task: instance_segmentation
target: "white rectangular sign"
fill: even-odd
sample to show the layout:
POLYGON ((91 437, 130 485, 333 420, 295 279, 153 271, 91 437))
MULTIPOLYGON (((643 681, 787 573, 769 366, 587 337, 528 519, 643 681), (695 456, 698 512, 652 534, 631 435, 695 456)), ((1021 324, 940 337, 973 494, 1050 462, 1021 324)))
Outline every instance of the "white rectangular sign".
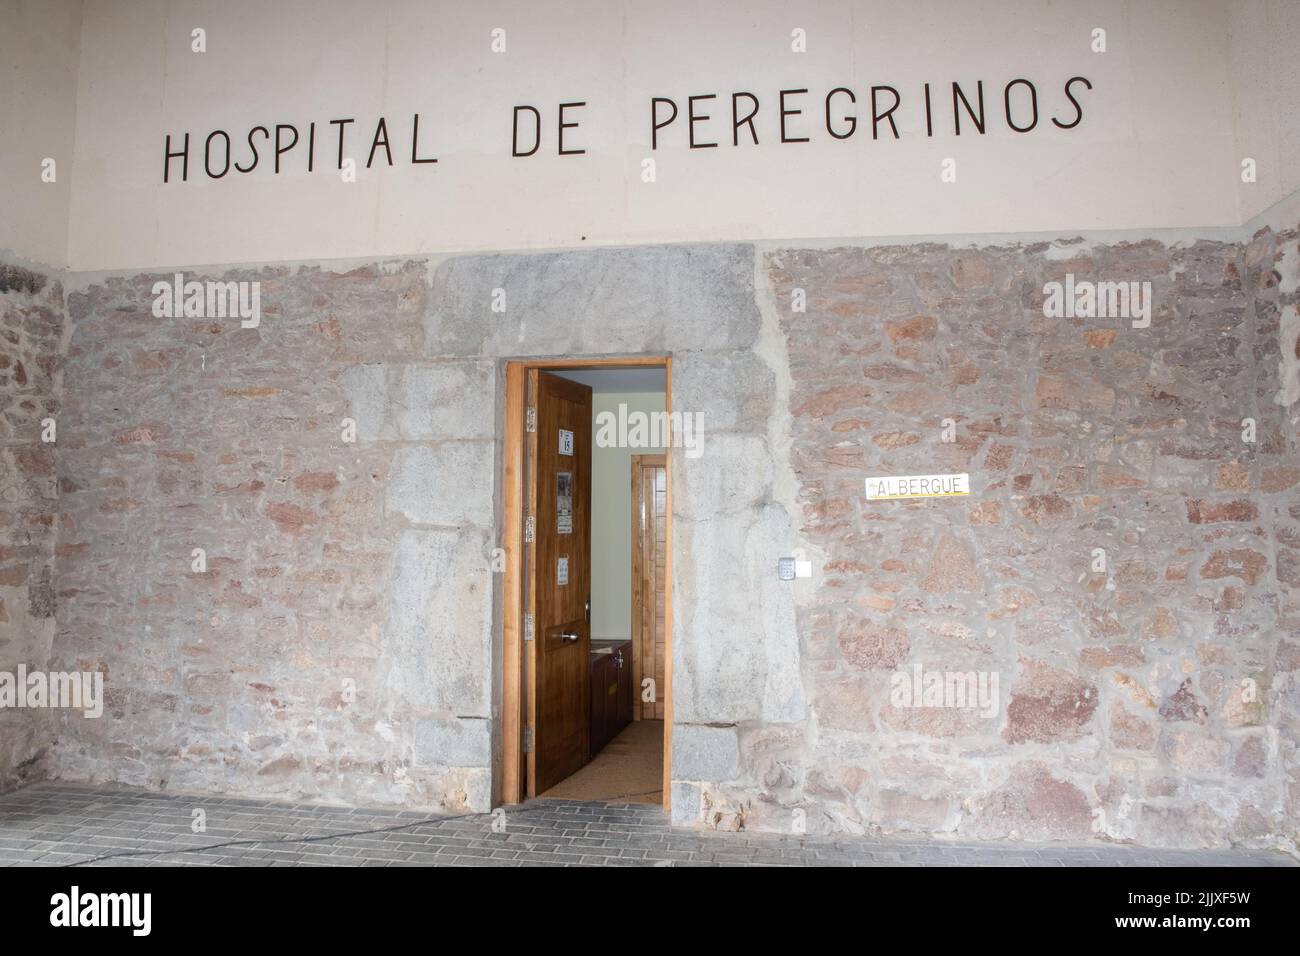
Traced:
POLYGON ((573 533, 572 492, 572 472, 557 472, 557 517, 556 532, 561 535, 573 533))
POLYGON ((905 498, 962 496, 970 494, 968 473, 941 475, 872 477, 866 478, 866 499, 871 500, 883 500, 905 498))

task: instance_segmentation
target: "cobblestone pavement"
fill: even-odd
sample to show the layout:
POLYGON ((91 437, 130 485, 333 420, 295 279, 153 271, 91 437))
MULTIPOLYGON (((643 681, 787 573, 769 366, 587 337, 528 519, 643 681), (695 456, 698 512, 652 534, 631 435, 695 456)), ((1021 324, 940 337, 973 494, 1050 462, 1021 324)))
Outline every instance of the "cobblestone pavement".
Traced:
POLYGON ((533 801, 502 814, 436 817, 409 811, 331 807, 48 783, 0 796, 0 866, 27 865, 158 866, 186 865, 219 866, 637 865, 1066 866, 1294 866, 1297 862, 1281 852, 1230 850, 1204 851, 1156 850, 1117 845, 961 844, 929 840, 804 837, 669 829, 666 816, 655 806, 551 800, 533 801), (200 810, 204 829, 194 833, 200 810))

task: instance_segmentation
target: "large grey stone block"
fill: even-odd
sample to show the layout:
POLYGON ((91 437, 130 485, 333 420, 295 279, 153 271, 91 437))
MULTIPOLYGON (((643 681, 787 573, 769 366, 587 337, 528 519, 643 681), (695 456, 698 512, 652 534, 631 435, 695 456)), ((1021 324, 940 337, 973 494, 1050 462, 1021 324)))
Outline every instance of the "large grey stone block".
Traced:
POLYGON ((450 362, 434 365, 371 364, 352 366, 339 376, 348 402, 349 413, 357 423, 357 436, 360 441, 390 440, 437 441, 456 439, 491 439, 495 436, 496 388, 495 364, 491 362, 450 362))
POLYGON ((672 403, 674 412, 700 413, 703 433, 707 436, 727 431, 743 431, 766 434, 774 406, 776 381, 772 370, 761 357, 750 351, 705 351, 676 354, 673 362, 672 403))
POLYGON ((674 572, 674 709, 677 720, 715 722, 761 719, 786 722, 802 719, 806 714, 792 584, 777 579, 776 560, 791 549, 789 519, 780 507, 772 505, 744 516, 734 516, 724 520, 680 520, 674 524, 675 547, 688 571, 674 572))
POLYGON ((420 710, 445 711, 463 715, 486 716, 490 713, 491 685, 492 582, 489 561, 487 532, 409 529, 400 535, 395 557, 383 646, 388 690, 395 702, 420 710))
POLYGON ((417 721, 415 740, 416 761, 422 764, 452 767, 489 767, 491 759, 491 723, 488 719, 470 718, 431 719, 417 721))
POLYGON ((435 267, 426 322, 426 352, 439 355, 599 354, 749 347, 758 337, 761 321, 753 294, 753 260, 751 247, 743 245, 647 247, 540 254, 457 257, 435 267), (504 292, 505 312, 493 312, 494 289, 504 292))
POLYGON ((401 402, 397 410, 398 430, 402 438, 408 440, 490 439, 495 436, 496 385, 494 364, 490 362, 452 363, 431 366, 413 366, 403 370, 401 382, 401 402))
POLYGON ((676 724, 673 729, 672 758, 672 775, 674 779, 719 782, 733 780, 739 772, 739 751, 737 733, 735 727, 716 727, 686 724, 676 724))
POLYGON ((704 520, 737 515, 757 508, 771 497, 775 472, 773 459, 766 439, 756 435, 712 434, 706 427, 700 447, 700 456, 688 459, 683 453, 672 456, 674 488, 674 516, 704 520))
POLYGON ((370 441, 395 435, 384 436, 383 431, 391 405, 388 393, 388 375, 387 366, 379 364, 353 366, 344 371, 340 378, 349 402, 350 416, 356 421, 356 436, 359 441, 370 441))
POLYGON ((412 523, 425 525, 490 527, 494 512, 493 496, 495 469, 495 446, 489 442, 457 442, 405 447, 396 454, 386 497, 386 512, 402 514, 412 523))
POLYGON ((673 824, 689 825, 698 823, 701 812, 701 789, 698 783, 673 780, 671 786, 671 816, 673 824))

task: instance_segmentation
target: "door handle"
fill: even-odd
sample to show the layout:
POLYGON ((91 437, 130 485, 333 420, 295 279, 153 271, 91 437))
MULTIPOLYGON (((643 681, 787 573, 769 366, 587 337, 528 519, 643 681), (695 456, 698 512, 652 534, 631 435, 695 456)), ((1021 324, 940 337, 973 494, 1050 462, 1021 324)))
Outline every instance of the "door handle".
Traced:
POLYGON ((575 643, 581 640, 580 634, 575 632, 561 632, 559 635, 564 642, 569 643, 575 643))

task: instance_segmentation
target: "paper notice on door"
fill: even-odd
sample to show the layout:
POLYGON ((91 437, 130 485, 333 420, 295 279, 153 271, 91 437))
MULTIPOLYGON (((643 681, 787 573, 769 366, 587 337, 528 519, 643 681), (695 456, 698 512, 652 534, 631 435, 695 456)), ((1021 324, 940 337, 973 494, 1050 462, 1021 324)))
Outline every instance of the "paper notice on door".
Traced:
POLYGON ((569 578, 569 558, 566 556, 560 556, 557 561, 557 586, 564 586, 568 584, 569 578))
POLYGON ((572 456, 574 453, 574 434, 572 430, 559 429, 559 455, 572 456))
POLYGON ((572 491, 572 472, 558 472, 557 477, 557 501, 556 528, 557 534, 573 534, 572 491))

